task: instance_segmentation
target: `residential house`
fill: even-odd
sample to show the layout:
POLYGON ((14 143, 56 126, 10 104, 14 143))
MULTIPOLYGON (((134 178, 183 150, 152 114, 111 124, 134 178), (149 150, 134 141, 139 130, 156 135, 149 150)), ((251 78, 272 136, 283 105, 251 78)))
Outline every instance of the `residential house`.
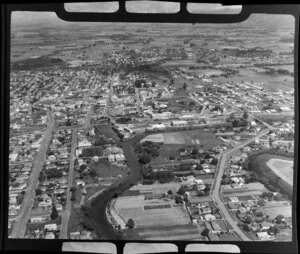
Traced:
POLYGON ((219 241, 219 238, 217 234, 209 233, 208 236, 209 240, 212 241, 219 241))
POLYGON ((77 187, 78 185, 85 186, 85 182, 83 180, 77 179, 76 182, 77 187))
POLYGON ((229 209, 234 210, 238 210, 240 206, 240 204, 238 203, 228 203, 227 205, 229 209))
POLYGON ((108 161, 111 162, 115 162, 115 156, 113 154, 109 154, 108 157, 108 161))
POLYGON ((70 239, 80 239, 80 232, 78 231, 74 231, 76 232, 70 232, 70 239))
POLYGON ((239 202, 239 201, 238 197, 232 196, 227 198, 231 201, 229 202, 239 202))
POLYGON ((203 207, 205 208, 201 208, 201 213, 204 214, 210 214, 211 212, 211 208, 209 207, 203 207))
POLYGON ((57 224, 55 223, 51 224, 47 224, 44 226, 44 230, 52 231, 56 231, 57 229, 57 224))
POLYGON ((247 211, 247 209, 246 208, 241 206, 241 207, 238 208, 239 213, 241 214, 245 214, 247 211))
POLYGON ((115 156, 115 160, 118 161, 124 161, 125 160, 125 156, 122 154, 116 154, 115 156))
POLYGON ((261 240, 265 240, 271 237, 270 236, 267 232, 257 232, 256 234, 259 239, 261 240))
POLYGON ((16 216, 17 214, 17 210, 13 208, 9 210, 9 216, 16 216))
POLYGON ((213 230, 214 233, 218 233, 222 232, 222 230, 220 226, 217 222, 213 221, 211 223, 213 230))
POLYGON ((266 221, 262 221, 264 222, 260 223, 261 229, 264 230, 268 230, 273 224, 266 221))
POLYGON ((63 209, 62 205, 58 203, 57 205, 56 203, 56 208, 58 212, 62 211, 63 209))
POLYGON ((206 218, 204 219, 208 221, 211 220, 215 220, 216 218, 214 215, 210 214, 206 214, 202 217, 206 218))
POLYGON ((205 221, 204 224, 205 222, 205 226, 209 231, 211 233, 213 229, 210 223, 211 222, 205 221))
POLYGON ((84 139, 78 142, 78 147, 88 147, 92 145, 92 143, 86 139, 84 139))
POLYGON ((48 239, 55 239, 55 236, 53 232, 47 232, 45 238, 48 239))

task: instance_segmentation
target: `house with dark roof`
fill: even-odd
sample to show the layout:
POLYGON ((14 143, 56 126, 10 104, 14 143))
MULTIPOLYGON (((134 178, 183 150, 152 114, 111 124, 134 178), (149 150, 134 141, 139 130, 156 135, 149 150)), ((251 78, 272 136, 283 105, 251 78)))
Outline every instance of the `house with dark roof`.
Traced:
POLYGON ((219 238, 217 234, 209 233, 208 236, 209 240, 212 241, 219 241, 219 238))

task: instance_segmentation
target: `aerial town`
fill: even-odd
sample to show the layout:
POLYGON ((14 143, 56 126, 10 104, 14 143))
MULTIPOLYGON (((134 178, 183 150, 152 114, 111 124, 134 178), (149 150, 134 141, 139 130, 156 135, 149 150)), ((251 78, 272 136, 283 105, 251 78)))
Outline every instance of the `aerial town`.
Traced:
POLYGON ((10 238, 42 239, 86 239, 237 241, 292 241, 292 221, 294 138, 294 27, 257 27, 252 23, 224 25, 195 24, 149 24, 129 23, 125 25, 116 23, 94 25, 78 24, 74 32, 67 32, 70 24, 62 21, 60 27, 31 27, 14 25, 12 19, 11 44, 9 166, 9 214, 8 231, 10 238))

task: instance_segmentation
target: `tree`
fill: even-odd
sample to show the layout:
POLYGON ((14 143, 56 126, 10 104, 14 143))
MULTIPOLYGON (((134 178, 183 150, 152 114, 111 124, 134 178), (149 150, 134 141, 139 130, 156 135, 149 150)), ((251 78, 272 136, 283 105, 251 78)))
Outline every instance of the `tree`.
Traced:
POLYGON ((87 165, 85 164, 83 164, 80 166, 80 170, 78 171, 83 172, 87 167, 87 165))
POLYGON ((178 191, 177 193, 180 195, 185 195, 183 194, 187 191, 187 187, 185 186, 181 186, 178 191))
POLYGON ((176 195, 175 200, 176 204, 182 204, 183 203, 183 199, 182 196, 178 195, 176 195))
POLYGON ((54 219, 58 218, 58 213, 55 205, 53 203, 52 208, 52 214, 51 212, 50 217, 52 220, 56 220, 54 219))
POLYGON ((265 206, 265 202, 266 203, 263 199, 260 199, 257 203, 258 205, 262 207, 263 206, 265 206))
POLYGON ((42 193, 41 189, 37 188, 35 191, 36 196, 37 195, 41 195, 42 193))
POLYGON ((208 184, 204 185, 206 186, 204 190, 206 193, 210 191, 211 189, 210 185, 208 184))
POLYGON ((212 165, 217 165, 218 163, 218 159, 215 157, 214 157, 211 162, 212 165))
POLYGON ((167 194, 170 195, 174 194, 172 193, 174 192, 170 189, 171 190, 168 190, 167 194))
POLYGON ((130 229, 133 229, 135 225, 135 224, 133 220, 134 219, 129 218, 131 219, 128 219, 126 226, 127 227, 130 229))
POLYGON ((201 233, 202 236, 207 237, 208 237, 209 231, 208 227, 207 229, 206 227, 201 233))
POLYGON ((201 197, 205 195, 205 192, 202 190, 201 190, 197 192, 197 196, 201 197))
POLYGON ((282 224, 282 222, 284 218, 284 216, 282 215, 278 215, 278 217, 277 215, 275 219, 276 223, 280 224, 281 222, 282 224))
POLYGON ((245 224, 243 224, 242 229, 247 232, 251 231, 250 230, 250 229, 249 225, 245 224))
POLYGON ((83 205, 82 204, 81 208, 80 208, 83 213, 87 216, 89 216, 89 208, 87 206, 83 205))
POLYGON ((263 212, 262 211, 258 211, 254 214, 258 217, 263 217, 263 212))
POLYGON ((270 234, 274 234, 277 235, 280 231, 279 227, 275 226, 271 226, 268 230, 269 235, 270 234))
MULTIPOLYGON (((76 190, 74 191, 74 190, 70 192, 72 192, 70 200, 73 201, 77 200, 76 199, 76 190)), ((71 189, 73 188, 72 186, 71 189)))
POLYGON ((95 169, 91 169, 89 173, 90 176, 92 177, 96 177, 97 175, 97 173, 95 169))
POLYGON ((196 170, 203 170, 203 166, 200 164, 199 163, 196 167, 196 170))
POLYGON ((247 216, 245 219, 245 221, 247 224, 251 224, 253 221, 252 217, 251 216, 247 216))
POLYGON ((87 220, 81 220, 83 221, 79 222, 79 226, 80 225, 85 229, 91 231, 93 230, 93 227, 91 223, 87 220))
POLYGON ((24 196, 22 194, 18 194, 16 197, 17 203, 17 205, 21 204, 23 202, 24 196))
POLYGON ((143 154, 139 157, 139 162, 143 164, 146 164, 150 162, 151 160, 151 156, 149 154, 145 153, 143 154))

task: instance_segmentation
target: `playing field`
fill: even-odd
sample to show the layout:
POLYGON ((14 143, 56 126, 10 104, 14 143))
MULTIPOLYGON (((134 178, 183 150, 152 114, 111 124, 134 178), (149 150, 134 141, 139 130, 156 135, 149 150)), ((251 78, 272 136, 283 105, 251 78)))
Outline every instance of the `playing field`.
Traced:
POLYGON ((115 205, 116 209, 120 215, 126 221, 130 218, 134 219, 135 224, 135 228, 151 227, 158 226, 167 226, 184 225, 190 223, 190 220, 187 212, 182 206, 174 207, 170 201, 158 200, 145 200, 143 195, 140 196, 130 197, 122 197, 118 198, 115 205), (151 205, 153 207, 158 207, 155 209, 145 209, 143 208, 151 205), (162 205, 169 205, 168 208, 162 208, 161 209, 162 205))
POLYGON ((289 160, 276 159, 274 158, 272 159, 271 159, 266 163, 269 168, 277 175, 283 180, 291 185, 293 185, 293 161, 289 160))
POLYGON ((186 141, 185 140, 184 136, 179 132, 176 132, 172 133, 165 133, 163 134, 164 140, 164 144, 185 144, 186 141))
POLYGON ((159 134, 152 134, 145 137, 141 142, 145 141, 158 142, 164 142, 165 145, 194 145, 203 147, 209 149, 219 145, 220 143, 212 132, 196 130, 187 130, 189 131, 171 132, 159 134))
POLYGON ((288 206, 269 207, 263 208, 263 211, 270 216, 271 219, 275 218, 279 214, 284 216, 285 217, 291 217, 292 215, 292 206, 290 205, 286 205, 288 206))
POLYGON ((148 141, 153 142, 162 143, 164 142, 164 138, 163 134, 152 134, 150 135, 149 135, 144 138, 140 141, 142 143, 148 141))
POLYGON ((116 211, 125 222, 130 218, 135 222, 135 230, 142 239, 153 240, 187 240, 200 239, 201 237, 200 233, 204 228, 198 227, 192 224, 189 215, 184 207, 176 205, 173 201, 161 198, 145 199, 145 195, 157 195, 160 193, 165 193, 169 188, 174 190, 174 186, 170 184, 162 184, 160 185, 154 185, 152 189, 151 186, 135 186, 131 189, 137 189, 140 191, 140 195, 121 197, 118 198, 114 206, 116 211), (147 208, 151 207, 151 209, 147 208))

